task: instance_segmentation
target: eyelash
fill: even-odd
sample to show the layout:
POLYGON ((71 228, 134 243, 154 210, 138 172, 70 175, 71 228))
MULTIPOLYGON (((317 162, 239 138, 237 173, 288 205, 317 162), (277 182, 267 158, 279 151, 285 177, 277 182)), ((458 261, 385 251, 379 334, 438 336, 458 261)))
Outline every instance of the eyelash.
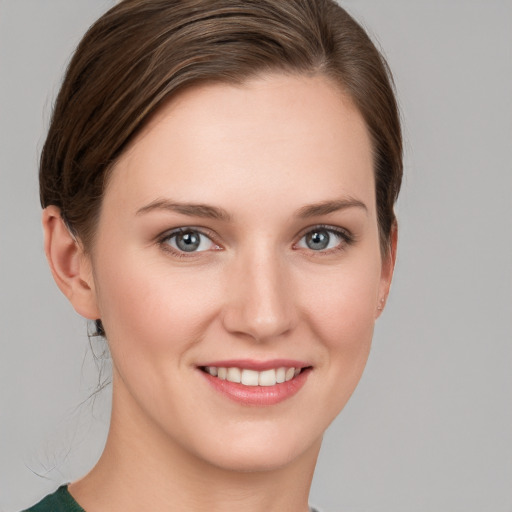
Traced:
POLYGON ((300 234, 299 242, 293 245, 295 246, 307 236, 307 235, 315 232, 324 231, 332 235, 333 234, 340 239, 339 243, 334 247, 330 249, 315 251, 311 249, 307 251, 316 256, 327 256, 346 250, 348 246, 353 245, 356 240, 353 234, 346 229, 327 225, 320 224, 308 228, 300 234))
POLYGON ((195 256, 199 253, 208 251, 191 251, 189 254, 185 251, 178 250, 170 246, 169 241, 176 237, 178 235, 190 232, 199 234, 199 235, 207 238, 211 243, 218 248, 214 250, 221 250, 219 245, 215 241, 215 236, 213 232, 192 226, 185 226, 173 230, 162 235, 157 241, 158 245, 165 251, 171 253, 174 257, 181 258, 190 258, 195 256))
MULTIPOLYGON (((312 249, 307 250, 312 254, 320 256, 328 255, 342 251, 355 242, 355 237, 348 230, 337 227, 326 225, 315 225, 302 232, 299 238, 299 241, 294 244, 294 249, 297 250, 296 247, 307 235, 315 232, 324 231, 339 238, 340 242, 333 248, 325 250, 320 250, 316 251, 312 249)), ((197 253, 209 251, 192 251, 189 253, 174 248, 169 245, 169 241, 178 235, 189 232, 197 233, 201 236, 205 237, 218 248, 213 250, 223 250, 215 241, 215 236, 213 232, 191 226, 187 226, 178 228, 164 234, 158 238, 157 243, 164 251, 169 252, 175 257, 180 258, 186 258, 197 257, 197 253)))

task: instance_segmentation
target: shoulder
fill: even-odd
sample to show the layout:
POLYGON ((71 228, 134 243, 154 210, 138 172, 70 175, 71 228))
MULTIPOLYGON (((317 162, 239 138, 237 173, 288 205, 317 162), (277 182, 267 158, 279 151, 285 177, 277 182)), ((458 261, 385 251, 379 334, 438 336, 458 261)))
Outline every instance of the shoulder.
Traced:
POLYGON ((22 512, 85 512, 78 504, 69 493, 66 485, 60 487, 53 493, 47 496, 41 501, 22 512))
MULTIPOLYGON (((29 508, 21 512, 85 512, 69 493, 66 485, 60 487, 53 493, 45 497, 41 501, 29 508)), ((310 507, 310 512, 319 512, 316 508, 310 507)))

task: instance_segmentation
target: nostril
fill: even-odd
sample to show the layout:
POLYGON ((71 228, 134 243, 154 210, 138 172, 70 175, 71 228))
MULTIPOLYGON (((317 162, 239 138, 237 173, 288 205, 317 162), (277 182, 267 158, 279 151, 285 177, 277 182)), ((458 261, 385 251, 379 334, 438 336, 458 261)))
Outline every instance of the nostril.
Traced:
POLYGON ((263 312, 253 309, 249 306, 243 304, 239 304, 230 309, 223 317, 223 324, 227 331, 235 334, 248 336, 257 341, 263 341, 274 338, 284 336, 292 330, 294 323, 292 314, 287 311, 281 311, 277 314, 262 314, 263 312))
POLYGON ((268 247, 263 253, 260 246, 233 269, 232 277, 227 298, 223 308, 223 324, 227 331, 239 335, 247 335, 257 341, 262 341, 284 335, 292 329, 296 322, 298 316, 294 303, 294 295, 289 288, 289 280, 286 274, 286 270, 268 247))

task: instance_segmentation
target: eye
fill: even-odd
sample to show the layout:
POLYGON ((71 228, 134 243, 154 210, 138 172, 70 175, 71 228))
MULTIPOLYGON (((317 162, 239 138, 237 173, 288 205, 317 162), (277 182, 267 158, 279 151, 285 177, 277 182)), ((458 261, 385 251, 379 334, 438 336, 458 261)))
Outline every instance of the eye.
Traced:
POLYGON ((332 249, 342 248, 346 244, 350 243, 352 241, 349 235, 345 232, 336 230, 332 228, 317 227, 317 228, 311 230, 304 235, 298 242, 297 247, 307 249, 318 252, 321 251, 328 251, 332 249))
POLYGON ((161 241, 161 243, 166 245, 178 252, 185 253, 201 252, 219 248, 207 235, 206 235, 198 230, 190 228, 181 228, 165 236, 161 241))

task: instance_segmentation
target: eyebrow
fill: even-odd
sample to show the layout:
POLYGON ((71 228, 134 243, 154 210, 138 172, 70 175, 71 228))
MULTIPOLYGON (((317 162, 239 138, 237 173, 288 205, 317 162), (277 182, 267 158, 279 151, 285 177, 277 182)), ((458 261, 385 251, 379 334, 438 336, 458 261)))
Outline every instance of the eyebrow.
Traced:
POLYGON ((295 214, 300 218, 309 218, 317 216, 325 215, 350 208, 358 208, 362 209, 366 212, 368 212, 368 208, 362 201, 352 198, 345 198, 347 199, 330 200, 311 205, 307 205, 299 209, 295 214))
MULTIPOLYGON (((163 210, 178 213, 185 215, 218 220, 226 222, 231 221, 231 216, 227 211, 222 208, 200 203, 184 203, 176 202, 165 199, 157 199, 137 210, 136 215, 142 215, 154 211, 163 210)), ((367 206, 359 200, 352 198, 330 200, 304 206, 295 212, 295 216, 304 219, 318 216, 325 215, 350 208, 359 208, 367 212, 368 210, 367 206)))
POLYGON ((184 215, 219 220, 226 222, 230 221, 231 217, 227 211, 221 208, 199 203, 183 203, 170 201, 166 199, 156 199, 156 200, 141 208, 136 213, 136 215, 141 215, 152 211, 159 210, 169 211, 179 213, 184 215))

